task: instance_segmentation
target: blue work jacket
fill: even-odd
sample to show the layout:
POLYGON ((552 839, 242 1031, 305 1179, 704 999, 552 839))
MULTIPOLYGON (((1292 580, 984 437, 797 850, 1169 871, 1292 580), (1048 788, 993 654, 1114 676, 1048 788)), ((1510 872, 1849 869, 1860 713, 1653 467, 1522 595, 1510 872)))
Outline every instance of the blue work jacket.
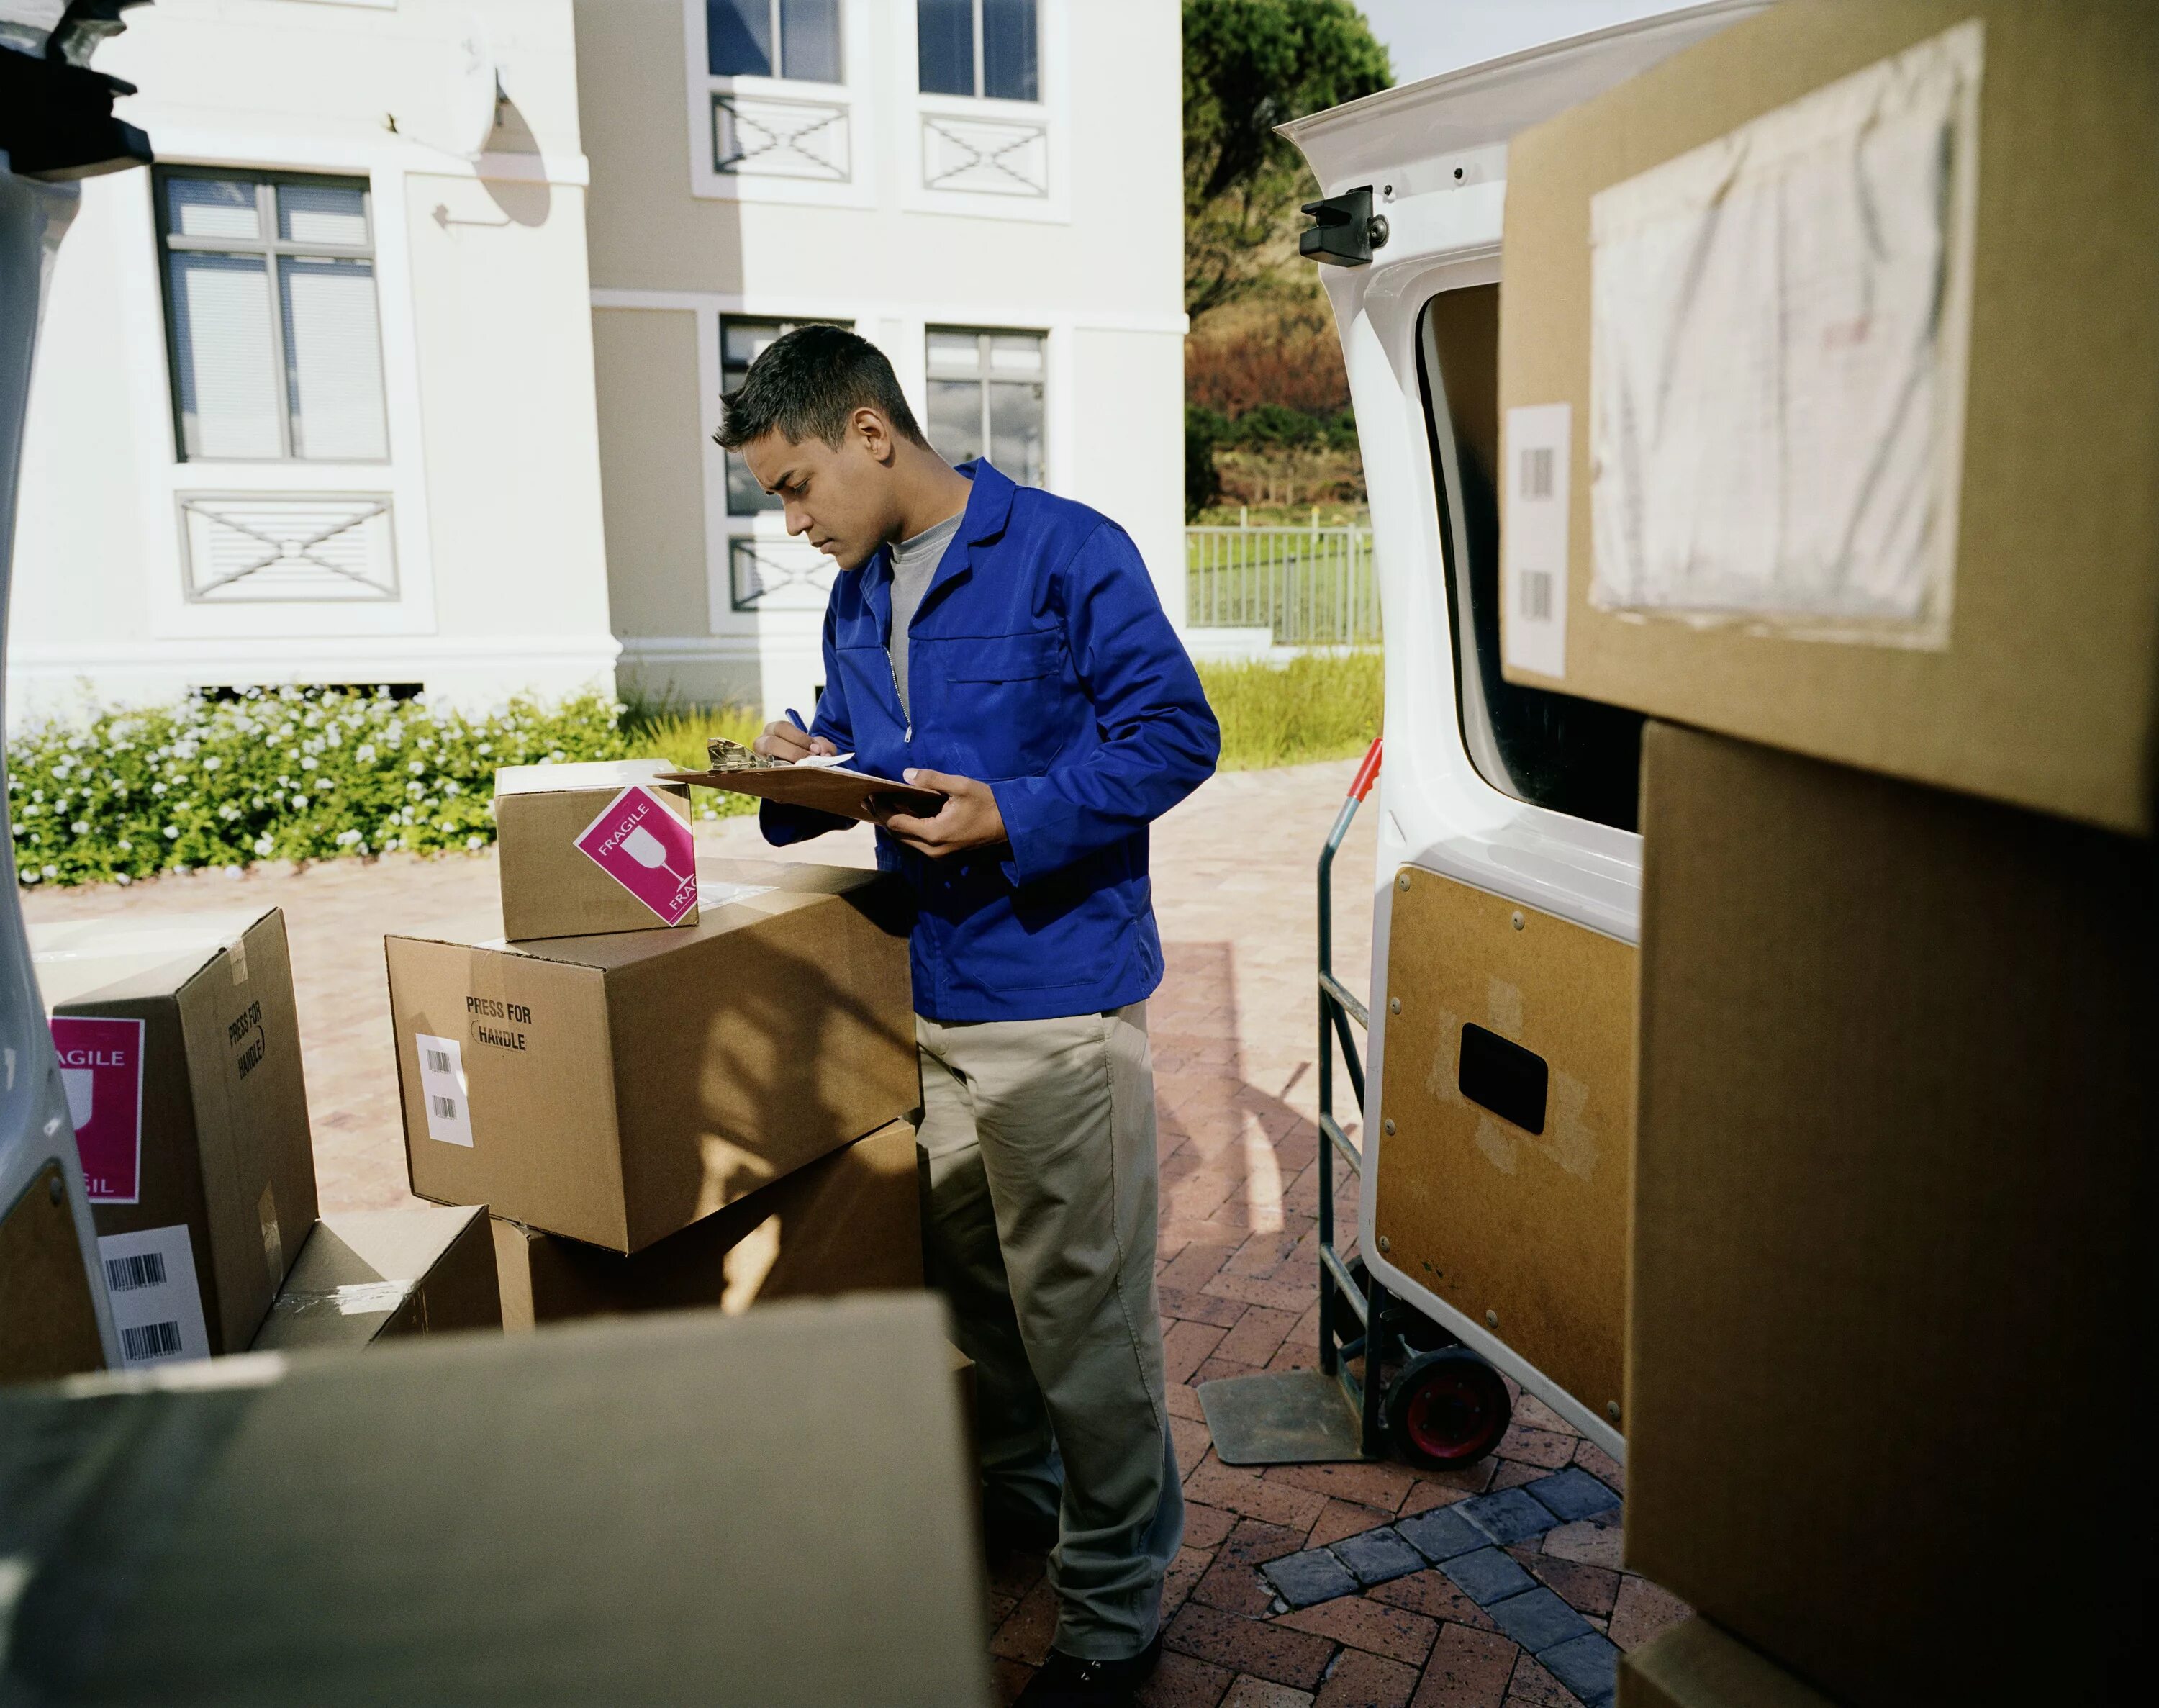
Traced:
MULTIPOLYGON (((991 784, 1009 836, 1009 849, 991 846, 932 860, 877 831, 878 866, 905 880, 917 903, 910 953, 916 1011, 942 1023, 1058 1017, 1106 1010, 1144 999, 1160 984, 1163 958, 1151 902, 1148 826, 1212 774, 1219 750, 1219 727, 1135 545, 1120 527, 1089 507, 1013 482, 983 460, 960 468, 974 483, 961 524, 924 594, 908 632, 912 723, 901 708, 888 650, 893 571, 888 548, 835 581, 822 632, 826 681, 811 725, 864 770, 896 779, 911 766, 968 776, 991 784)), ((767 840, 783 846, 851 822, 811 809, 764 802, 760 823, 767 840)))

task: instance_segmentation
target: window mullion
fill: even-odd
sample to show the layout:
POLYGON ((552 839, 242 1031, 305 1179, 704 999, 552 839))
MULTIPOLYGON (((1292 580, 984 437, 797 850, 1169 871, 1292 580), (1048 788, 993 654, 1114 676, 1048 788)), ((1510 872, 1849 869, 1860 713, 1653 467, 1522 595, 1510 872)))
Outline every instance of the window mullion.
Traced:
POLYGON ((294 439, 291 418, 292 391, 284 333, 284 300, 282 255, 277 245, 274 188, 267 182, 257 184, 258 219, 265 235, 266 266, 268 275, 268 303, 271 322, 271 345, 282 459, 295 460, 294 439))
POLYGON ((773 76, 784 79, 786 75, 784 59, 785 47, 782 34, 782 0, 769 0, 769 19, 770 36, 773 44, 773 76))
POLYGON ((976 99, 983 98, 986 88, 986 65, 984 0, 972 0, 972 41, 974 68, 974 92, 976 99))

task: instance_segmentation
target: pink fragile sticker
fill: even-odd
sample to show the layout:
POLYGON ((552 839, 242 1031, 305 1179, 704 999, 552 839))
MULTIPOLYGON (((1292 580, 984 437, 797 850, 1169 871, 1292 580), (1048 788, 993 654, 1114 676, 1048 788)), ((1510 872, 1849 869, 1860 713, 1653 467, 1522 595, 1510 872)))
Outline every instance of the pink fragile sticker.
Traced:
POLYGON ((138 1201, 144 1024, 138 1019, 60 1016, 51 1019, 50 1026, 90 1200, 131 1203, 138 1201))
POLYGON ((576 840, 575 846, 668 925, 676 924, 696 906, 697 898, 694 836, 691 827, 661 797, 639 784, 624 788, 576 840))

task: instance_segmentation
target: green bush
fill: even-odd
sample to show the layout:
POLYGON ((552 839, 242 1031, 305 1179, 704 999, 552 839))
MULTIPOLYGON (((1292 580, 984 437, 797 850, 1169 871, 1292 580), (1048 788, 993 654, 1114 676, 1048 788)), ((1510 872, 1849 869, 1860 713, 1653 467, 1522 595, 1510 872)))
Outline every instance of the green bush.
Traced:
POLYGON ((1302 655, 1279 667, 1265 662, 1199 666, 1201 681, 1223 731, 1222 770, 1262 769, 1361 754, 1380 730, 1384 702, 1384 656, 1378 650, 1302 655))

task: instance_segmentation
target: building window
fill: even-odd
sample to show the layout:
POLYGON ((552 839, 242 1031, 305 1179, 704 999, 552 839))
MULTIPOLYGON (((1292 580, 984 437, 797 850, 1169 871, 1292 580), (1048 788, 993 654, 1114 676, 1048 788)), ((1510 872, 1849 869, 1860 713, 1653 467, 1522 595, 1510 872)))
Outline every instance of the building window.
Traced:
POLYGON ((1036 0, 917 0, 919 86, 922 92, 1033 102, 1038 100, 1038 42, 1036 0))
POLYGON ((839 0, 706 0, 708 69, 712 76, 757 76, 837 84, 843 81, 839 0))
MULTIPOLYGON (((819 323, 851 326, 847 322, 756 318, 728 315, 721 318, 722 395, 730 396, 741 384, 755 358, 783 334, 801 324, 819 323)), ((781 500, 763 490, 738 452, 726 452, 727 510, 730 515, 744 515, 782 510, 781 500)))
POLYGON ((956 463, 984 456, 1017 482, 1034 486, 1043 483, 1045 339, 1036 333, 930 328, 928 334, 928 432, 934 445, 948 460, 956 463))
POLYGON ((389 456, 372 245, 370 199, 366 180, 166 171, 157 180, 174 414, 184 459, 381 461, 389 456))

